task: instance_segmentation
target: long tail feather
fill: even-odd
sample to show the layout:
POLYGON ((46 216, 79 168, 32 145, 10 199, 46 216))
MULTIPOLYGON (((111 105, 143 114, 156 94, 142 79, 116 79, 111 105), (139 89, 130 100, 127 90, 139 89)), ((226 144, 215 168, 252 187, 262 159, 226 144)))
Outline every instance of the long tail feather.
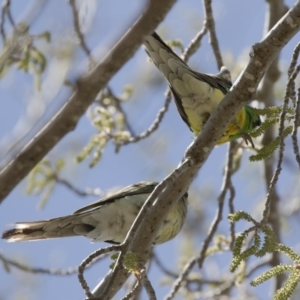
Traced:
POLYGON ((82 224, 76 224, 74 216, 68 216, 44 221, 30 222, 21 222, 16 224, 14 229, 11 229, 3 232, 2 238, 7 240, 8 242, 31 241, 45 239, 64 237, 68 237, 81 235, 86 236, 90 232, 96 228, 88 224, 80 223, 82 224))

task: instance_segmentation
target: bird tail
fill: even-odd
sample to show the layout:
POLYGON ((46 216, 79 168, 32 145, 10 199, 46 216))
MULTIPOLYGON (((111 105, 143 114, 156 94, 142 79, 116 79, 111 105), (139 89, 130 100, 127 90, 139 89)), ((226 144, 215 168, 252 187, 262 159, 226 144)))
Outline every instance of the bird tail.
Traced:
POLYGON ((20 222, 15 224, 15 228, 8 230, 3 232, 2 239, 5 239, 9 242, 31 241, 45 239, 64 237, 68 237, 82 235, 86 235, 95 228, 90 225, 81 223, 76 225, 76 220, 75 216, 67 216, 43 221, 29 222, 20 222))
POLYGON ((147 53, 151 59, 157 67, 164 75, 168 81, 172 84, 172 80, 169 75, 173 73, 178 73, 178 69, 181 68, 186 69, 190 69, 182 59, 162 40, 157 33, 153 32, 153 33, 145 38, 144 44, 147 53))
POLYGON ((45 238, 44 233, 43 226, 43 222, 33 222, 31 223, 21 223, 15 224, 16 228, 4 231, 2 235, 2 239, 6 239, 9 242, 26 241, 37 240, 45 238))

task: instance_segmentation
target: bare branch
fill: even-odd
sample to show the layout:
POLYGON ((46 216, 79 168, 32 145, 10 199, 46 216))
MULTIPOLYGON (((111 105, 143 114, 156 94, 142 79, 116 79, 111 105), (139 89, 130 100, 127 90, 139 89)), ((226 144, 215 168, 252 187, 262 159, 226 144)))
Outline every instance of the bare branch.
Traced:
MULTIPOLYGON (((295 69, 299 55, 300 49, 300 44, 299 42, 294 50, 292 58, 288 71, 288 78, 290 78, 295 69)), ((289 92, 291 100, 292 100, 294 104, 295 106, 295 101, 296 97, 295 92, 295 87, 293 83, 289 92)))
POLYGON ((173 278, 177 278, 178 276, 178 274, 167 269, 163 264, 156 254, 157 253, 153 253, 152 260, 153 258, 153 260, 161 270, 163 272, 167 275, 173 278))
POLYGON ((63 270, 50 269, 42 268, 30 267, 11 259, 7 258, 0 253, 0 260, 5 264, 9 266, 12 266, 16 268, 25 272, 36 274, 41 274, 56 275, 60 275, 64 276, 73 274, 78 273, 78 267, 72 268, 70 268, 63 270))
POLYGON ((125 145, 126 145, 130 143, 135 143, 141 140, 146 138, 151 135, 154 131, 158 129, 159 125, 161 122, 163 118, 169 107, 171 100, 172 99, 170 90, 168 90, 164 105, 163 106, 159 111, 154 121, 147 130, 136 136, 130 138, 122 144, 125 145))
MULTIPOLYGON (((72 267, 65 269, 50 269, 44 268, 30 267, 28 266, 6 257, 1 253, 0 254, 0 259, 3 263, 4 264, 8 266, 12 266, 16 268, 25 272, 36 274, 43 274, 59 276, 66 276, 76 274, 78 273, 78 267, 72 267)), ((93 260, 93 262, 87 265, 86 268, 88 268, 94 264, 96 262, 106 257, 104 256, 100 257, 100 258, 93 260)))
POLYGON ((83 275, 84 271, 88 265, 89 265, 97 258, 104 254, 106 254, 112 252, 116 252, 121 250, 121 247, 119 246, 109 246, 109 247, 98 249, 100 250, 97 250, 91 254, 82 262, 78 268, 78 278, 81 285, 89 299, 95 299, 94 295, 91 293, 88 285, 83 275))
POLYGON ((6 12, 6 13, 11 24, 15 29, 15 22, 12 16, 10 9, 10 0, 6 0, 4 4, 6 12))
POLYGON ((10 0, 3 0, 1 15, 0 28, 0 32, 3 42, 4 45, 6 41, 6 35, 4 27, 5 17, 6 14, 7 16, 9 21, 13 28, 15 28, 15 23, 12 16, 10 9, 10 0))
POLYGON ((246 277, 250 277, 254 272, 261 268, 270 264, 272 260, 273 259, 267 258, 266 258, 261 261, 256 263, 249 267, 249 269, 246 274, 246 277))
POLYGON ((281 167, 283 158, 283 154, 285 146, 284 140, 284 136, 283 132, 287 106, 288 106, 290 89, 294 82, 296 77, 300 71, 300 66, 298 66, 292 74, 287 84, 286 91, 282 108, 282 112, 280 116, 279 129, 279 135, 280 139, 279 152, 277 165, 272 178, 269 185, 267 199, 266 198, 265 208, 263 214, 263 221, 261 222, 268 222, 273 193, 274 193, 275 186, 278 180, 280 173, 282 169, 281 167))
POLYGON ((177 279, 174 283, 168 299, 172 299, 175 295, 180 287, 185 283, 187 284, 185 285, 196 283, 199 285, 199 290, 204 284, 219 285, 223 283, 223 281, 221 280, 213 280, 201 278, 187 278, 190 272, 192 267, 195 265, 196 259, 192 259, 192 260, 188 262, 184 268, 184 272, 180 274, 171 271, 166 268, 161 261, 160 261, 155 253, 153 253, 152 259, 157 265, 161 270, 163 272, 167 275, 175 279, 177 279))
MULTIPOLYGON (((207 292, 201 293, 197 296, 199 297, 200 295, 201 299, 217 299, 217 297, 229 292, 236 284, 237 279, 241 275, 237 275, 233 277, 233 278, 226 281, 219 285, 217 289, 211 290, 207 292)), ((249 269, 244 276, 246 277, 244 278, 249 278, 255 271, 270 264, 270 258, 266 259, 265 259, 258 263, 250 267, 249 269)))
POLYGON ((293 148, 296 160, 298 162, 299 168, 300 166, 300 157, 298 141, 297 135, 298 129, 300 122, 300 88, 298 88, 298 91, 296 105, 296 110, 294 122, 293 130, 292 134, 293 148))
POLYGON ((21 150, 12 154, 11 160, 4 166, 0 172, 0 203, 11 191, 33 168, 68 132, 72 131, 87 108, 94 100, 96 96, 112 77, 127 61, 134 53, 142 42, 144 36, 150 34, 153 30, 162 20, 175 1, 176 0, 167 0, 163 2, 156 0, 152 0, 140 18, 135 23, 123 36, 102 61, 91 71, 77 81, 76 91, 69 99, 61 109, 37 135, 21 150))
MULTIPOLYGON (((233 202, 235 197, 235 189, 232 183, 231 177, 233 174, 233 168, 234 160, 233 162, 234 155, 238 149, 239 145, 236 141, 232 141, 229 146, 228 150, 227 163, 225 171, 225 177, 228 172, 228 179, 226 182, 227 185, 225 186, 229 192, 230 194, 228 203, 229 209, 230 214, 233 214, 235 211, 233 202)), ((230 233, 231 237, 230 244, 230 249, 233 249, 233 247, 235 240, 235 222, 230 222, 230 233)))
POLYGON ((78 37, 80 46, 87 56, 89 60, 89 68, 92 69, 95 65, 96 62, 93 59, 91 53, 91 51, 88 46, 85 40, 83 33, 82 33, 80 24, 79 19, 79 12, 76 6, 76 0, 69 0, 69 1, 72 11, 74 23, 74 27, 77 37, 78 37))
POLYGON ((10 4, 10 2, 5 0, 6 1, 3 1, 1 13, 0 30, 1 35, 3 43, 4 45, 6 41, 6 35, 4 27, 6 11, 10 4))
POLYGON ((191 259, 190 260, 184 267, 182 271, 174 283, 172 289, 168 295, 163 299, 165 300, 169 300, 173 299, 175 295, 178 291, 184 281, 185 281, 191 270, 195 265, 198 259, 195 257, 191 259))
POLYGON ((203 27, 192 40, 185 50, 184 51, 182 55, 182 59, 187 62, 189 59, 199 48, 200 47, 202 38, 204 37, 207 32, 207 22, 205 19, 203 26, 203 27))
POLYGON ((76 187, 68 181, 57 176, 55 179, 55 181, 59 184, 63 185, 75 193, 79 196, 84 197, 93 195, 95 196, 99 196, 99 197, 103 196, 101 190, 97 189, 91 189, 89 188, 85 190, 80 190, 80 189, 76 187))
POLYGON ((107 86, 107 91, 110 97, 111 97, 115 100, 115 104, 114 102, 116 108, 122 115, 124 119, 124 122, 128 131, 129 131, 131 135, 134 135, 134 131, 128 120, 127 114, 126 113, 123 109, 121 104, 122 100, 114 94, 111 88, 107 86))
POLYGON ((89 58, 90 60, 91 58, 91 52, 85 41, 83 33, 82 33, 78 15, 78 10, 76 6, 76 1, 74 0, 69 0, 70 5, 72 9, 72 11, 74 22, 74 28, 76 33, 79 40, 80 45, 83 50, 89 58))
POLYGON ((140 291, 141 287, 141 283, 139 282, 137 282, 133 289, 123 298, 121 299, 124 300, 132 300, 134 296, 135 297, 140 291))
POLYGON ((206 14, 206 20, 207 28, 209 32, 210 36, 210 43, 212 47, 217 63, 219 71, 224 64, 223 63, 223 62, 220 50, 218 43, 218 40, 216 35, 215 26, 211 4, 212 1, 210 0, 204 0, 203 2, 206 14))
POLYGON ((155 300, 157 299, 156 296, 155 290, 154 290, 152 285, 150 281, 147 276, 147 275, 145 268, 142 272, 141 277, 139 280, 140 281, 142 285, 145 289, 150 300, 155 300))
POLYGON ((207 250, 211 241, 217 230, 219 224, 222 219, 223 210, 225 198, 228 190, 232 187, 231 178, 232 171, 233 165, 233 156, 232 156, 234 144, 230 142, 227 155, 227 160, 223 182, 221 192, 218 198, 218 206, 217 210, 216 215, 212 223, 206 238, 203 243, 203 244, 198 261, 199 268, 202 268, 204 260, 205 260, 207 250))

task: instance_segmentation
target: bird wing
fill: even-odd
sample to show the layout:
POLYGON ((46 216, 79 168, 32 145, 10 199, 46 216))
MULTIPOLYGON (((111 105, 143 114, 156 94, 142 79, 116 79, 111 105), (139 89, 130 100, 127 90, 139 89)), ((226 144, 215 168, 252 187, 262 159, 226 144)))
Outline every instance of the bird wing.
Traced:
POLYGON ((158 183, 156 182, 139 182, 139 183, 128 186, 110 196, 103 198, 80 209, 74 212, 73 214, 78 214, 93 210, 98 208, 104 205, 109 204, 121 198, 134 195, 145 194, 150 194, 154 189, 158 183))

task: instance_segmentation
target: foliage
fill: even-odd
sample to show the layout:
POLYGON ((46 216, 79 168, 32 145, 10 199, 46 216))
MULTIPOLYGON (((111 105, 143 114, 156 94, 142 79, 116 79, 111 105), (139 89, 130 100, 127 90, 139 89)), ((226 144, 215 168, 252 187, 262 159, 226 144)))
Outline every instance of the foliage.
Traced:
POLYGON ((45 69, 46 68, 47 60, 45 56, 33 43, 37 40, 42 39, 48 42, 50 42, 51 37, 50 32, 47 31, 41 34, 37 35, 30 35, 28 25, 24 23, 20 23, 16 29, 11 39, 6 40, 0 64, 0 78, 4 76, 10 69, 14 65, 16 68, 25 72, 31 72, 33 75, 36 89, 39 90, 41 86, 40 87, 41 76, 45 69))
POLYGON ((40 194, 41 196, 38 206, 41 210, 46 204, 54 190, 56 185, 58 176, 62 170, 65 165, 64 161, 58 158, 53 167, 50 161, 46 158, 39 163, 30 173, 28 176, 28 184, 26 190, 26 194, 40 194))
POLYGON ((94 108, 91 107, 89 111, 89 116, 92 124, 96 129, 99 132, 93 136, 88 144, 84 148, 81 153, 77 157, 77 162, 81 162, 93 153, 93 158, 89 165, 93 167, 101 160, 104 149, 110 140, 116 145, 115 151, 118 152, 121 145, 130 138, 130 134, 128 130, 125 130, 129 127, 126 123, 126 116, 120 106, 120 102, 126 101, 131 97, 132 91, 132 87, 126 86, 123 95, 117 97, 109 90, 101 94, 99 99, 96 103, 94 108))
MULTIPOLYGON (((272 107, 267 107, 263 109, 254 109, 256 113, 262 116, 266 116, 266 119, 262 123, 260 127, 255 130, 249 134, 253 137, 257 137, 265 133, 267 129, 273 125, 277 125, 279 123, 280 115, 282 112, 282 107, 278 106, 272 107)), ((280 141, 280 137, 278 135, 275 139, 268 144, 257 150, 256 149, 257 154, 249 156, 250 161, 259 161, 265 159, 269 157, 278 149, 280 141)), ((285 116, 286 121, 290 122, 294 118, 296 111, 292 108, 288 108, 286 118, 285 116)), ((283 134, 284 138, 291 134, 293 129, 293 126, 289 126, 284 129, 283 134)))
MULTIPOLYGON (((237 236, 234 244, 233 253, 233 258, 230 267, 230 272, 235 272, 242 261, 245 261, 252 256, 256 256, 258 258, 262 257, 268 254, 272 254, 275 252, 280 252, 286 255, 292 260, 293 264, 288 265, 286 264, 277 265, 254 279, 249 283, 253 286, 256 286, 270 279, 288 271, 292 271, 282 288, 276 291, 273 300, 288 300, 295 290, 300 282, 300 271, 299 273, 300 256, 291 248, 278 242, 276 237, 271 227, 267 225, 256 224, 252 245, 244 250, 242 249, 245 247, 248 231, 246 230, 237 236), (261 239, 259 235, 260 230, 264 235, 264 241, 261 247, 261 239)), ((250 215, 243 211, 239 211, 234 214, 229 215, 228 217, 231 222, 236 222, 242 220, 252 222, 253 220, 250 215)))

